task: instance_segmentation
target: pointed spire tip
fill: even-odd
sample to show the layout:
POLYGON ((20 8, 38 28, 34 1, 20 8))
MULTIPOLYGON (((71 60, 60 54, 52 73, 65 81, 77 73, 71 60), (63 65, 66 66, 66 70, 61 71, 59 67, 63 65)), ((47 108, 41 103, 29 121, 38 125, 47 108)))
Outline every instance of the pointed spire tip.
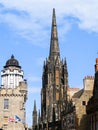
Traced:
POLYGON ((50 51, 49 58, 53 60, 55 59, 59 56, 60 56, 59 48, 58 39, 57 27, 56 22, 56 15, 54 7, 53 9, 52 22, 51 35, 50 47, 50 51))

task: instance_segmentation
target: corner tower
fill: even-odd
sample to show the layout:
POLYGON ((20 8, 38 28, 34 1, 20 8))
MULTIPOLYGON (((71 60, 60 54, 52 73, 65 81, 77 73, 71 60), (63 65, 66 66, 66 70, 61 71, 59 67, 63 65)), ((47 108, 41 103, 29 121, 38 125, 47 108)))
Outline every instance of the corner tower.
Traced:
POLYGON ((16 88, 19 84, 20 81, 23 81, 23 71, 21 70, 21 66, 19 64, 18 60, 15 59, 13 55, 12 55, 10 59, 8 60, 7 61, 5 65, 3 70, 1 72, 1 77, 2 83, 1 84, 3 88, 16 88))
POLYGON ((63 110, 64 106, 63 106, 65 102, 66 98, 66 92, 68 85, 68 75, 67 68, 66 59, 65 59, 61 61, 60 54, 59 44, 58 39, 58 34, 57 29, 56 18, 55 9, 53 9, 52 22, 51 32, 50 49, 49 56, 44 63, 43 69, 42 82, 41 100, 41 118, 43 122, 47 121, 50 122, 54 121, 55 118, 55 121, 59 121, 61 118, 61 111, 63 110))

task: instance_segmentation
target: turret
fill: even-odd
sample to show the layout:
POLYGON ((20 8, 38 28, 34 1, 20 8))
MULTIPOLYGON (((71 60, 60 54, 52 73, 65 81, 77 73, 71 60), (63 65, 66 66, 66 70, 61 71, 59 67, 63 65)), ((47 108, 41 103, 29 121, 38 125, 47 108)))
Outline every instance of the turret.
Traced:
POLYGON ((37 124, 37 114, 36 105, 36 101, 34 101, 34 105, 33 114, 33 126, 34 128, 37 124))
POLYGON ((39 109, 38 120, 38 124, 42 123, 41 122, 40 111, 39 109))
POLYGON ((7 61, 2 71, 1 72, 1 78, 2 82, 1 85, 3 88, 15 88, 20 85, 19 84, 19 83, 24 80, 23 77, 23 71, 21 70, 21 66, 19 64, 18 60, 15 59, 13 55, 12 55, 10 59, 8 60, 7 61))

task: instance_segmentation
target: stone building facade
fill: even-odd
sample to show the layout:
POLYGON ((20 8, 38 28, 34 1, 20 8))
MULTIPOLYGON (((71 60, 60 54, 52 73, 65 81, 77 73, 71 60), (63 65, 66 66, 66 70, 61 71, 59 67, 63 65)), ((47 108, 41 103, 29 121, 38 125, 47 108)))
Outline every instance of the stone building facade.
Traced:
POLYGON ((93 94, 89 101, 88 101, 86 109, 87 115, 87 120, 88 122, 87 129, 92 130, 98 130, 98 58, 96 59, 95 70, 95 76, 94 85, 93 94))
POLYGON ((1 80, 2 82, 0 90, 0 128, 3 130, 25 130, 27 129, 26 122, 25 123, 26 119, 25 103, 27 99, 27 83, 23 76, 23 71, 21 70, 21 66, 19 66, 19 62, 15 59, 13 55, 12 55, 10 59, 6 62, 6 64, 1 72, 1 80))
POLYGON ((83 81, 83 87, 84 85, 83 89, 80 89, 80 90, 77 88, 69 88, 68 93, 70 94, 67 96, 71 98, 67 98, 65 110, 62 113, 62 130, 87 130, 87 122, 88 124, 87 120, 86 107, 87 103, 92 95, 93 91, 94 77, 90 76, 88 76, 84 78, 83 81), (78 90, 78 91, 74 93, 75 92, 72 92, 76 90, 78 90))
POLYGON ((83 82, 84 86, 83 89, 82 89, 73 95, 72 98, 73 102, 75 106, 76 114, 76 130, 87 130, 87 122, 86 107, 87 103, 91 97, 93 92, 94 77, 90 76, 88 76, 84 78, 83 82))

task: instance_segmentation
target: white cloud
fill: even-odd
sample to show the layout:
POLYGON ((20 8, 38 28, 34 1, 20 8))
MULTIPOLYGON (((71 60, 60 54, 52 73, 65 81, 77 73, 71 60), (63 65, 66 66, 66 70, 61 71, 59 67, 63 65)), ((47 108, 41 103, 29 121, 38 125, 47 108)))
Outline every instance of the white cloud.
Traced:
POLYGON ((95 14, 98 13, 98 1, 96 0, 91 1, 93 0, 91 0, 87 1, 89 0, 83 1, 85 0, 81 1, 79 1, 75 0, 78 2, 76 3, 77 2, 73 3, 73 4, 72 8, 71 13, 74 17, 78 18, 79 22, 78 23, 80 28, 85 29, 91 31, 93 31, 98 32, 98 16, 95 14))
POLYGON ((10 27, 20 35, 25 38, 33 42, 32 43, 32 44, 40 46, 46 46, 49 44, 44 41, 49 38, 50 34, 51 24, 52 13, 52 9, 55 8, 56 10, 57 20, 57 24, 61 26, 58 27, 60 28, 59 33, 61 35, 62 39, 65 34, 66 36, 66 32, 71 28, 72 22, 78 25, 79 27, 80 28, 85 30, 90 31, 98 32, 98 15, 96 15, 98 12, 98 4, 97 0, 73 0, 60 0, 56 1, 52 0, 29 0, 24 0, 18 1, 20 0, 15 1, 11 0, 0 0, 0 2, 3 6, 1 7, 0 16, 0 21, 3 22, 7 23, 10 27), (72 20, 74 21, 68 21, 70 20, 66 17, 69 16, 76 19, 72 20))

